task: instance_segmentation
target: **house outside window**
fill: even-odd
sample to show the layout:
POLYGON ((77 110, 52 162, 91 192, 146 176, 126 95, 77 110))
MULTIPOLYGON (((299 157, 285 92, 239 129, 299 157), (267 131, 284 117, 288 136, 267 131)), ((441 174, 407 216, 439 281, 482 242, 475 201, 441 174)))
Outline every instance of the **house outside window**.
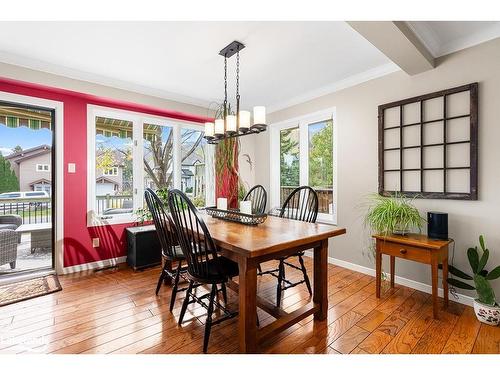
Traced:
POLYGON ((316 192, 318 196, 318 221, 337 223, 336 164, 336 132, 335 109, 330 109, 271 125, 270 130, 270 139, 271 181, 270 202, 272 208, 281 207, 288 196, 295 188, 305 185, 311 186, 316 192))
POLYGON ((144 193, 145 188, 160 189, 177 188, 183 190, 193 201, 196 206, 201 207, 213 203, 213 192, 206 191, 205 177, 214 175, 214 164, 206 160, 213 160, 214 146, 208 145, 203 137, 203 125, 150 116, 139 113, 89 105, 88 110, 88 211, 87 224, 90 226, 133 222, 136 218, 134 212, 145 206, 144 193))

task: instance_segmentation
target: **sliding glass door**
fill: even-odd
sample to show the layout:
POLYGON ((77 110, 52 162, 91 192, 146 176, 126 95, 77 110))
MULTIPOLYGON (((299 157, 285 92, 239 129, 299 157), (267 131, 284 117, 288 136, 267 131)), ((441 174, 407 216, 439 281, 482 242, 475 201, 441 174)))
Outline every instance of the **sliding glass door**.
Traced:
POLYGON ((55 110, 51 109, 0 101, 0 279, 21 273, 54 268, 54 215, 55 157, 54 152, 55 110))

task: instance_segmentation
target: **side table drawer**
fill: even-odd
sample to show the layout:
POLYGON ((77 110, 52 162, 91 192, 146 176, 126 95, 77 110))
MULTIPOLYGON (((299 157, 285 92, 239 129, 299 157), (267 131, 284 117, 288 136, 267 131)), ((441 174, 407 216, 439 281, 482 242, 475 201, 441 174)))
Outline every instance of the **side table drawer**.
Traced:
POLYGON ((379 240, 380 247, 380 251, 384 254, 391 255, 399 258, 411 260, 424 263, 430 263, 431 259, 431 251, 427 249, 400 244, 391 242, 386 242, 379 240))

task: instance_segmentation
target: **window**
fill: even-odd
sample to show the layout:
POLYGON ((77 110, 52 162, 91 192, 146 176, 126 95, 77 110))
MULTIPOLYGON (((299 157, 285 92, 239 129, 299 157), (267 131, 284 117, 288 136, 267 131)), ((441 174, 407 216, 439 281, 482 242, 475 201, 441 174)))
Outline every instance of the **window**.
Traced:
POLYGON ((118 167, 108 167, 110 168, 103 169, 103 175, 106 176, 118 176, 118 167))
POLYGON ((299 146, 299 127, 291 128, 280 130, 280 141, 279 145, 280 149, 280 207, 292 191, 300 185, 299 146))
POLYGON ((36 164, 36 171, 39 172, 49 172, 50 170, 50 165, 48 164, 36 164))
POLYGON ((335 172, 336 168, 335 151, 335 132, 334 109, 290 120, 271 126, 271 140, 270 144, 271 166, 271 185, 270 200, 272 208, 281 207, 288 196, 297 186, 308 185, 315 190, 318 196, 318 220, 336 223, 336 189, 335 172))
POLYGON ((174 133, 172 127, 145 123, 143 127, 143 146, 144 168, 144 188, 150 188, 154 190, 161 188, 170 188, 174 186, 173 183, 174 178, 173 171, 173 157, 174 133))
POLYGON ((206 199, 205 198, 206 189, 205 184, 205 151, 207 147, 207 141, 203 138, 204 132, 192 128, 181 130, 181 190, 191 198, 195 206, 204 208, 206 199))
POLYGON ((213 146, 207 144, 203 137, 203 127, 199 125, 156 117, 147 117, 143 114, 88 105, 88 144, 90 157, 88 161, 88 222, 89 226, 131 222, 136 220, 134 212, 145 205, 143 197, 145 188, 156 190, 175 187, 181 189, 188 194, 197 207, 201 207, 214 199, 207 199, 208 192, 205 186, 206 176, 212 174, 213 166, 207 167, 206 156, 213 152, 213 146))

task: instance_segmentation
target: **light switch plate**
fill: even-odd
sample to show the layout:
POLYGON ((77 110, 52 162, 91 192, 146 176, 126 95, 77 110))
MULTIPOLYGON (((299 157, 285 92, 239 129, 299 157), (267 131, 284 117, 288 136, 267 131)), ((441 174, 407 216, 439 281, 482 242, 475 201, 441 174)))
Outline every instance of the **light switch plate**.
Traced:
POLYGON ((96 248, 100 246, 100 242, 99 238, 92 238, 92 245, 95 249, 96 248))
POLYGON ((75 173, 76 171, 76 164, 74 163, 68 163, 68 173, 75 173))

